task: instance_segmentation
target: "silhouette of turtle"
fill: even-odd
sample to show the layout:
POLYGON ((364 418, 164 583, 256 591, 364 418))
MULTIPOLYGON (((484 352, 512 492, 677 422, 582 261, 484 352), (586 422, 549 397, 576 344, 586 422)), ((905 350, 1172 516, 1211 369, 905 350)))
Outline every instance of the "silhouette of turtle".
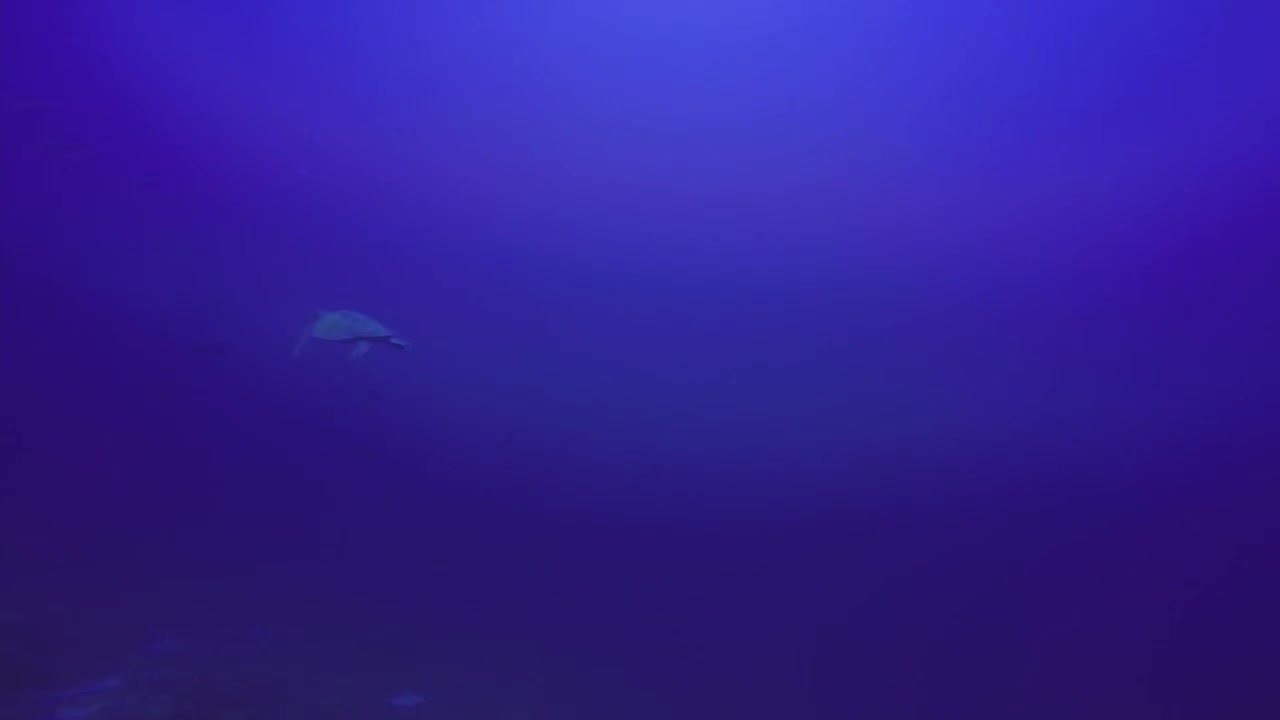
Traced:
POLYGON ((348 310, 318 311, 316 318, 304 331, 293 351, 293 356, 297 357, 310 339, 350 343, 354 345, 350 356, 353 360, 366 353, 373 343, 382 343, 401 348, 408 347, 408 342, 398 336, 379 322, 359 312, 348 310))

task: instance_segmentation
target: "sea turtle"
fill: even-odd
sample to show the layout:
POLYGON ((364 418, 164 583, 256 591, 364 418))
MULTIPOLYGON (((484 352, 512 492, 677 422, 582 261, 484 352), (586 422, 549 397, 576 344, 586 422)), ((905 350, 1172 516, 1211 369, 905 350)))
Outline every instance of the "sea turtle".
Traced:
POLYGON ((293 351, 293 356, 297 356, 311 338, 336 342, 345 342, 354 344, 350 357, 354 359, 366 353, 374 342, 379 342, 402 348, 408 347, 408 343, 377 321, 359 312, 348 310, 337 311, 317 311, 316 318, 304 331, 293 351))

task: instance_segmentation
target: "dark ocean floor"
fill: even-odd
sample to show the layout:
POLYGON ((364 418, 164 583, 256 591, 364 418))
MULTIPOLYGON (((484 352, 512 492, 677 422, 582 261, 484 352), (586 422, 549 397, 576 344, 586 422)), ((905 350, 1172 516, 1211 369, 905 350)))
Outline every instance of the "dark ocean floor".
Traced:
POLYGON ((349 628, 315 628, 304 622, 280 622, 267 626, 250 623, 237 627, 230 623, 186 627, 185 632, 141 634, 133 643, 114 640, 122 628, 100 628, 97 638, 84 636, 54 652, 40 650, 51 634, 31 626, 4 629, 0 654, 5 680, 0 690, 0 716, 8 720, 70 720, 77 717, 101 720, 313 720, 478 717, 541 717, 529 707, 538 702, 505 679, 433 659, 431 647, 413 654, 374 640, 361 644, 352 637, 361 634, 349 628))
POLYGON ((103 587, 96 600, 90 587, 62 584, 63 594, 21 598, 11 593, 0 599, 0 718, 11 720, 373 720, 404 718, 496 718, 557 716, 536 710, 540 699, 531 695, 530 671, 522 681, 504 675, 502 649, 490 647, 489 662, 475 661, 447 645, 426 621, 414 623, 405 607, 383 612, 377 599, 343 599, 228 584, 192 593, 159 588, 153 582, 150 592, 120 594, 120 588, 103 587))

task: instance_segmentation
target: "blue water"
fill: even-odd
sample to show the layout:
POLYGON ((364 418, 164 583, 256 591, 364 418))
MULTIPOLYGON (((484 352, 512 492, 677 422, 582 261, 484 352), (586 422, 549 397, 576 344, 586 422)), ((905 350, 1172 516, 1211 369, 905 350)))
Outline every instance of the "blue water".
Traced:
POLYGON ((1280 658, 1279 332, 1280 146, 1274 12, 1223 3, 651 2, 578 3, 4 3, 0 17, 0 719, 229 720, 788 718, 1273 718, 1280 658), (295 359, 289 352, 318 310, 366 312, 411 342, 348 359, 349 346, 314 341, 295 359))

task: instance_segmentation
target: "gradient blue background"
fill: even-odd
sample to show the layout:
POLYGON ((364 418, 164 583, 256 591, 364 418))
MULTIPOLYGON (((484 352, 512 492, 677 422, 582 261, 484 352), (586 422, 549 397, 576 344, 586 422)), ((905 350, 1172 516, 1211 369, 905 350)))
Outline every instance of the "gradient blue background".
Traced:
POLYGON ((267 627, 273 653, 324 675, 403 677, 431 699, 422 717, 635 718, 1277 718, 1280 498, 1279 97, 1276 11, 1215 2, 649 2, 406 3, 8 2, 0 10, 0 422, 0 628, 11 694, 71 681, 159 627, 200 644, 267 627), (374 352, 355 363, 317 344, 295 361, 288 351, 317 308, 368 311, 414 342, 408 353, 374 352))

